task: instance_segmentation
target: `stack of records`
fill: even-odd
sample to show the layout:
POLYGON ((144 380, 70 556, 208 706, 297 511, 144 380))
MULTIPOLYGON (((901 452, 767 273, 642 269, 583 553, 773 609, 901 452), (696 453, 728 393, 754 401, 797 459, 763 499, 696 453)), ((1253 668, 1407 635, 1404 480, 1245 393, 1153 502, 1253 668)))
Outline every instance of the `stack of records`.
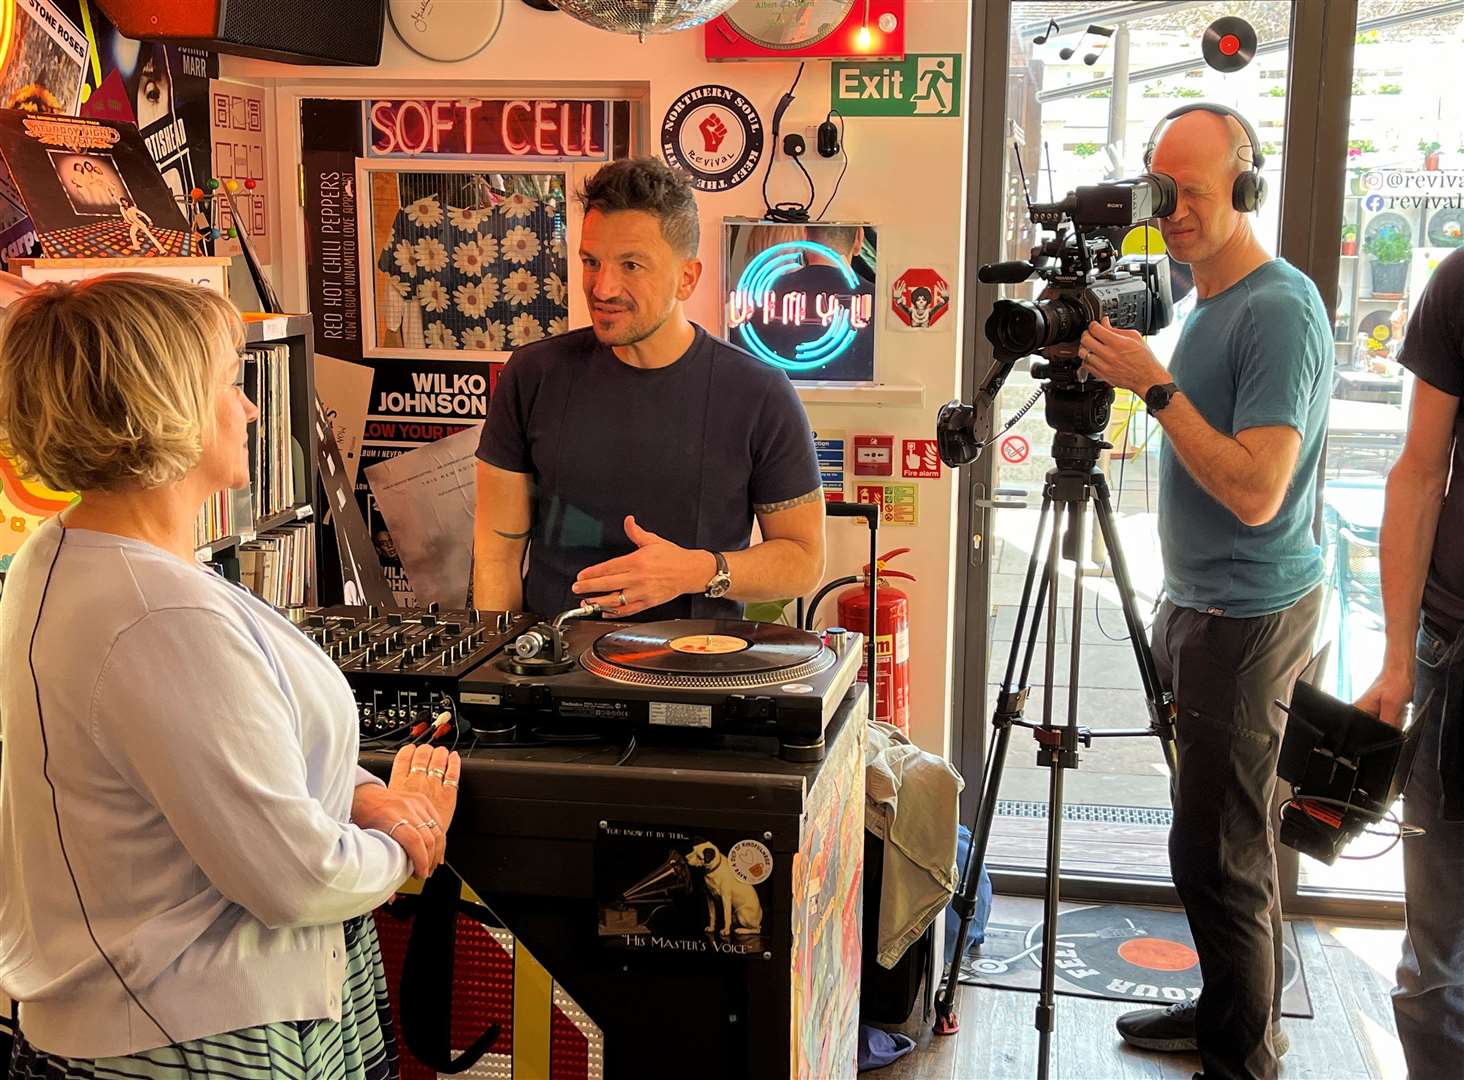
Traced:
POLYGON ((251 426, 250 467, 254 519, 263 520, 295 506, 294 475, 291 452, 290 354, 288 345, 281 343, 250 346, 246 353, 244 368, 244 385, 247 394, 260 410, 259 419, 251 426))
POLYGON ((301 522, 289 524, 262 534, 249 543, 241 546, 238 552, 239 581, 267 602, 279 608, 303 607, 314 602, 308 584, 314 580, 315 525, 301 522))
POLYGON ((290 354, 288 344, 272 343, 248 347, 245 353, 242 375, 244 391, 259 409, 259 418, 250 425, 248 449, 251 485, 249 493, 225 491, 213 495, 201 512, 195 528, 195 546, 200 548, 253 531, 261 523, 294 507, 297 502, 291 433, 290 354))

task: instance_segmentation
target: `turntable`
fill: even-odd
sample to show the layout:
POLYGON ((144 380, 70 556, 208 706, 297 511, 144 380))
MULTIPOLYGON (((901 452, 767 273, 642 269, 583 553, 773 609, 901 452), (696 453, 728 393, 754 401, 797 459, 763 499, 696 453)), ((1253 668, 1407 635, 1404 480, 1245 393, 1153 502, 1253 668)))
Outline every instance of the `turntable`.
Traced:
POLYGON ((506 652, 461 678, 459 701, 469 722, 480 732, 501 731, 536 720, 542 730, 624 726, 644 734, 676 732, 775 737, 787 761, 817 761, 823 757, 825 727, 857 675, 863 643, 862 635, 833 629, 822 636, 779 625, 736 620, 677 620, 649 623, 570 620, 587 613, 582 609, 529 629, 506 652))

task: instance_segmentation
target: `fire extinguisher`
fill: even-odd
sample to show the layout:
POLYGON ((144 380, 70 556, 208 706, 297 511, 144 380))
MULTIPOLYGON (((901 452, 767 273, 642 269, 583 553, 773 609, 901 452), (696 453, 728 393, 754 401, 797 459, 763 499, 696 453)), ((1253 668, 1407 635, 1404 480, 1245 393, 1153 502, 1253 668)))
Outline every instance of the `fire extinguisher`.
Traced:
MULTIPOLYGON (((910 548, 897 548, 878 557, 874 571, 878 576, 875 630, 876 644, 875 720, 892 724, 908 736, 910 707, 909 702, 910 668, 908 594, 888 584, 886 579, 899 578, 914 581, 913 575, 900 571, 887 569, 887 563, 894 558, 908 552, 910 548)), ((841 592, 837 598, 839 623, 844 627, 864 629, 869 623, 871 566, 865 564, 862 573, 862 584, 841 592)), ((867 660, 860 668, 859 680, 869 682, 867 660)))

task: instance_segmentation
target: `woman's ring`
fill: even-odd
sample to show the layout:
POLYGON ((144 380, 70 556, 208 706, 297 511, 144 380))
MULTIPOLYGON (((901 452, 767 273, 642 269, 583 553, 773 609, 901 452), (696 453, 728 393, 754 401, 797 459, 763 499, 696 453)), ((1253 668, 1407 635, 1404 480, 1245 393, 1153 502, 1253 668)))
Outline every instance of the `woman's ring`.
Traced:
POLYGON ((445 769, 434 769, 427 769, 426 774, 430 777, 434 777, 442 780, 445 776, 445 769))
POLYGON ((400 819, 391 826, 387 833, 389 839, 392 837, 396 829, 403 825, 409 824, 408 819, 400 819))
POLYGON ((418 828, 425 828, 432 829, 438 827, 438 823, 433 819, 429 819, 423 822, 422 822, 417 825, 418 828))
POLYGON ((409 775, 416 774, 424 774, 428 772, 428 769, 424 766, 414 766, 409 769, 409 775))

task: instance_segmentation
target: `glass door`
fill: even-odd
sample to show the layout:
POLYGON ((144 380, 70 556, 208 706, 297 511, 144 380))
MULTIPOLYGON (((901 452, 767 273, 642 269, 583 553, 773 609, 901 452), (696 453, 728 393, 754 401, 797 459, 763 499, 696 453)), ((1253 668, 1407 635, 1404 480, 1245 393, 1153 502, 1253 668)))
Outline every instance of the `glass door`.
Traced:
MULTIPOLYGON (((1034 199, 1060 198, 1076 186, 1140 174, 1149 134, 1168 111, 1201 99, 1227 105, 1247 115, 1259 133, 1272 192, 1280 190, 1292 9, 1288 0, 1248 3, 1012 3, 1009 34, 1001 259, 1026 258, 1038 235, 1026 216, 1018 158, 1034 199), (1206 65, 1199 44, 1207 25, 1223 16, 1241 16, 1254 27, 1259 42, 1255 59, 1241 72, 1223 74, 1206 65)), ((1156 739, 1099 739, 1066 780, 1063 872, 1150 885, 1168 882, 1167 834, 1171 816, 1167 772, 1156 739)), ((993 450, 995 508, 986 519, 987 555, 991 569, 987 699, 994 702, 1006 664, 1053 440, 1039 403, 999 439, 993 450)), ((1086 562, 1080 681, 1070 688, 1065 662, 1055 679, 1054 716, 1064 715, 1070 693, 1078 693, 1080 723, 1095 730, 1145 727, 1148 718, 1139 675, 1118 602, 1109 554, 1095 534, 1081 553, 1086 562)), ((1130 393, 1119 391, 1107 436, 1114 447, 1106 462, 1120 538, 1145 623, 1150 621, 1162 580, 1156 523, 1160 427, 1130 393)), ((991 870, 1037 871, 1043 866, 1048 770, 1036 766, 1029 737, 1019 731, 1012 741, 988 858, 991 870)), ((1166 361, 1195 302, 1193 282, 1183 266, 1173 267, 1172 284, 1177 306, 1175 323, 1149 341, 1159 358, 1166 361)), ((1002 391, 997 426, 1016 414, 1038 387, 1023 360, 1002 391)), ((1164 250, 1157 229, 1117 231, 1112 239, 1127 253, 1164 250)), ((1065 562, 1060 589, 1060 658, 1065 657, 1071 621, 1072 563, 1065 562)), ((1270 251, 1278 246, 1280 198, 1272 198, 1255 223, 1257 234, 1270 251)), ((1005 286, 1002 296, 1033 298, 1041 283, 1005 286)), ((1027 718, 1041 717, 1041 688, 1028 699, 1027 718)), ((1040 646, 1032 681, 1042 681, 1040 646)), ((980 326, 985 310, 971 314, 980 326)))
MULTIPOLYGON (((1362 0, 1358 7, 1352 76, 1335 325, 1335 371, 1323 496, 1323 540, 1329 568, 1323 630, 1332 646, 1321 686, 1348 701, 1365 690, 1379 671, 1385 644, 1377 549, 1386 475, 1402 449, 1413 379, 1398 363, 1408 315, 1437 264, 1464 241, 1464 105, 1453 85, 1432 75, 1457 61, 1464 38, 1464 5, 1413 0, 1362 0)), ((1361 858, 1389 847, 1387 838, 1364 834, 1333 867, 1302 857, 1297 895, 1398 900, 1402 893, 1401 845, 1376 860, 1361 858)))

